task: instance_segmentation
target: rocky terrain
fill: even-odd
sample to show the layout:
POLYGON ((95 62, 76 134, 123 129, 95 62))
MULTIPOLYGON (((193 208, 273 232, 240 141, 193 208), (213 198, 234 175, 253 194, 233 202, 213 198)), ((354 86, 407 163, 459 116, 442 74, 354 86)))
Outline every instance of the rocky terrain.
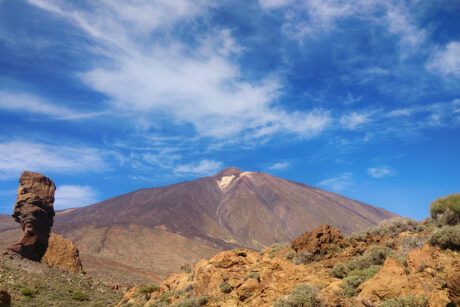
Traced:
POLYGON ((117 306, 222 306, 273 306, 277 307, 314 306, 410 307, 437 306, 457 306, 460 302, 460 225, 440 225, 435 221, 420 223, 403 217, 384 222, 364 232, 345 239, 338 230, 327 225, 321 226, 286 244, 276 244, 259 253, 243 248, 222 252, 210 258, 199 261, 190 273, 172 274, 161 283, 131 288, 117 306))
MULTIPOLYGON (((83 265, 88 272, 115 283, 129 285, 161 280, 172 272, 179 272, 184 264, 192 265, 203 258, 212 256, 219 251, 243 247, 254 250, 261 250, 277 242, 286 242, 322 224, 329 224, 338 229, 346 235, 363 230, 395 215, 387 211, 326 191, 259 172, 245 172, 235 168, 227 168, 213 176, 163 187, 144 189, 109 199, 87 207, 57 212, 52 231, 74 241, 79 250, 83 265)), ((7 237, 14 238, 18 230, 0 216, 0 228, 7 237)), ((7 245, 6 238, 0 235, 0 247, 7 245)))
POLYGON ((13 253, 0 254, 0 306, 4 307, 43 306, 41 307, 56 306, 62 307, 71 306, 114 306, 121 296, 109 286, 81 273, 77 274, 60 268, 29 260, 21 257, 13 253))

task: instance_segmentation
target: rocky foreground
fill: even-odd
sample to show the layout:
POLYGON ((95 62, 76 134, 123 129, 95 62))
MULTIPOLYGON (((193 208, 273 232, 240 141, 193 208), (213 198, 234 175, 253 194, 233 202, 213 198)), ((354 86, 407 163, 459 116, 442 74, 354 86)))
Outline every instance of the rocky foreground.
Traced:
POLYGON ((382 306, 386 307, 401 306, 455 306, 460 304, 460 259, 458 249, 460 245, 460 225, 438 227, 432 222, 422 224, 409 219, 399 218, 382 224, 363 233, 345 239, 338 230, 325 225, 303 235, 289 244, 276 244, 260 253, 244 249, 222 252, 209 259, 200 260, 189 273, 171 275, 160 284, 131 288, 123 297, 118 306, 270 306, 382 306))
POLYGON ((0 254, 0 307, 33 306, 44 306, 42 307, 55 306, 63 307, 70 306, 114 306, 120 299, 121 295, 108 286, 83 273, 74 273, 56 266, 49 265, 42 263, 26 259, 14 253, 6 253, 0 254))

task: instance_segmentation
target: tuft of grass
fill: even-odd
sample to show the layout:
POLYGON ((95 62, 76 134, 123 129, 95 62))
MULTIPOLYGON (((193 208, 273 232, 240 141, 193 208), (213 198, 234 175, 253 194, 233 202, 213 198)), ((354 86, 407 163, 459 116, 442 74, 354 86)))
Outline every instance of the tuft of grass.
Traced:
POLYGON ((72 298, 73 300, 82 301, 87 301, 89 300, 89 296, 87 294, 80 292, 75 292, 72 294, 72 298))
POLYGON ((220 289, 223 293, 227 293, 227 294, 231 292, 232 291, 232 287, 227 281, 223 281, 220 285, 220 289))
POLYGON ((428 301, 426 298, 422 297, 418 297, 411 295, 410 295, 406 297, 400 297, 395 299, 391 299, 383 301, 380 305, 380 307, 427 307, 429 306, 428 301))
POLYGON ((35 293, 33 290, 27 287, 24 287, 23 289, 22 287, 20 291, 23 296, 29 297, 33 297, 35 293))
POLYGON ((299 306, 306 307, 317 307, 321 306, 321 302, 317 297, 318 289, 308 284, 300 284, 295 287, 289 295, 279 298, 273 302, 273 307, 295 307, 299 306))

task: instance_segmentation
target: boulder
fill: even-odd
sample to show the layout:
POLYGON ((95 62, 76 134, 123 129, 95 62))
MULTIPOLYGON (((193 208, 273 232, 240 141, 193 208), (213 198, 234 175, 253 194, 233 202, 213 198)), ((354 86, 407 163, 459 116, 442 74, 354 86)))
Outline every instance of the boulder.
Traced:
POLYGON ((11 305, 11 297, 9 293, 5 290, 0 288, 0 307, 10 307, 11 305))
POLYGON ((79 251, 73 242, 57 234, 51 233, 48 243, 48 247, 44 255, 41 260, 44 263, 51 265, 58 266, 66 270, 73 272, 78 273, 82 272, 82 268, 81 261, 79 257, 79 251))
POLYGON ((24 171, 19 179, 20 185, 17 191, 17 200, 12 215, 16 222, 20 223, 24 232, 17 243, 9 247, 9 249, 31 260, 39 261, 45 253, 48 245, 48 241, 55 213, 53 206, 54 201, 55 185, 52 180, 45 176, 34 172, 24 171))
POLYGON ((456 260, 452 265, 452 269, 448 272, 446 283, 447 282, 448 295, 450 299, 456 306, 460 306, 460 261, 456 260))
POLYGON ((340 231, 327 224, 325 224, 316 228, 311 231, 305 233, 291 242, 291 247, 296 251, 300 251, 304 250, 313 253, 326 254, 330 249, 330 245, 334 244, 339 247, 343 248, 346 244, 344 237, 340 231))

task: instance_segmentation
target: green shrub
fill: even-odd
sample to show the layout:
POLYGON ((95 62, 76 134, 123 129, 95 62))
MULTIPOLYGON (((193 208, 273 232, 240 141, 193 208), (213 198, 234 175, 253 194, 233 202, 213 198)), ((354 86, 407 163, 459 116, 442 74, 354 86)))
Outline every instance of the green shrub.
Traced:
POLYGON ((428 301, 427 299, 422 297, 423 298, 412 296, 414 295, 410 295, 404 298, 402 297, 399 298, 386 300, 381 303, 379 307, 427 307, 429 306, 428 301))
POLYGON ((383 264, 386 258, 390 255, 394 255, 393 251, 389 248, 375 245, 370 247, 361 255, 355 257, 350 260, 344 264, 342 263, 336 264, 332 269, 331 273, 334 277, 341 278, 347 277, 350 271, 357 270, 363 270, 368 268, 374 265, 379 265, 383 264))
POLYGON ((296 252, 294 250, 290 250, 292 251, 287 252, 285 256, 287 260, 288 259, 290 260, 292 259, 296 256, 296 252))
POLYGON ((244 279, 245 280, 250 279, 248 278, 253 278, 257 280, 260 280, 260 273, 258 272, 252 272, 248 274, 244 279))
POLYGON ((276 307, 317 307, 321 305, 320 301, 317 297, 318 289, 308 284, 299 284, 292 290, 290 294, 284 297, 275 300, 273 306, 276 307))
POLYGON ((74 292, 72 295, 72 299, 74 300, 81 301, 85 301, 89 300, 89 296, 87 294, 80 292, 74 292))
POLYGON ((155 292, 160 290, 160 288, 159 286, 155 284, 153 284, 146 286, 142 286, 139 288, 137 292, 140 294, 147 294, 155 292))
POLYGON ((356 296, 358 293, 357 289, 360 284, 367 280, 371 278, 381 269, 381 265, 373 265, 368 268, 363 270, 354 270, 349 272, 348 276, 343 279, 342 284, 344 291, 344 296, 349 297, 356 296))
POLYGON ((440 228, 436 229, 432 232, 430 240, 430 244, 439 246, 444 249, 449 248, 454 250, 456 249, 460 249, 460 224, 453 226, 446 225, 440 228))
POLYGON ((23 289, 22 287, 20 291, 23 296, 32 297, 33 297, 35 293, 34 292, 32 289, 25 287, 23 289))
POLYGON ((342 248, 336 244, 332 243, 333 244, 329 244, 329 245, 326 252, 327 254, 331 254, 339 252, 343 249, 342 248))
POLYGON ((224 293, 230 293, 232 291, 232 287, 227 281, 223 281, 220 285, 220 290, 224 293))
POLYGON ((297 265, 300 264, 307 264, 313 261, 314 257, 314 254, 310 252, 306 251, 301 251, 294 257, 293 262, 293 263, 297 265))
POLYGON ((460 223, 460 193, 452 194, 445 197, 441 197, 434 201, 430 205, 430 209, 431 217, 436 220, 441 220, 446 225, 454 225, 460 223))
POLYGON ((400 244, 399 251, 402 255, 406 256, 410 250, 420 248, 429 240, 427 238, 421 235, 417 234, 414 235, 409 235, 405 236, 400 239, 400 244))

